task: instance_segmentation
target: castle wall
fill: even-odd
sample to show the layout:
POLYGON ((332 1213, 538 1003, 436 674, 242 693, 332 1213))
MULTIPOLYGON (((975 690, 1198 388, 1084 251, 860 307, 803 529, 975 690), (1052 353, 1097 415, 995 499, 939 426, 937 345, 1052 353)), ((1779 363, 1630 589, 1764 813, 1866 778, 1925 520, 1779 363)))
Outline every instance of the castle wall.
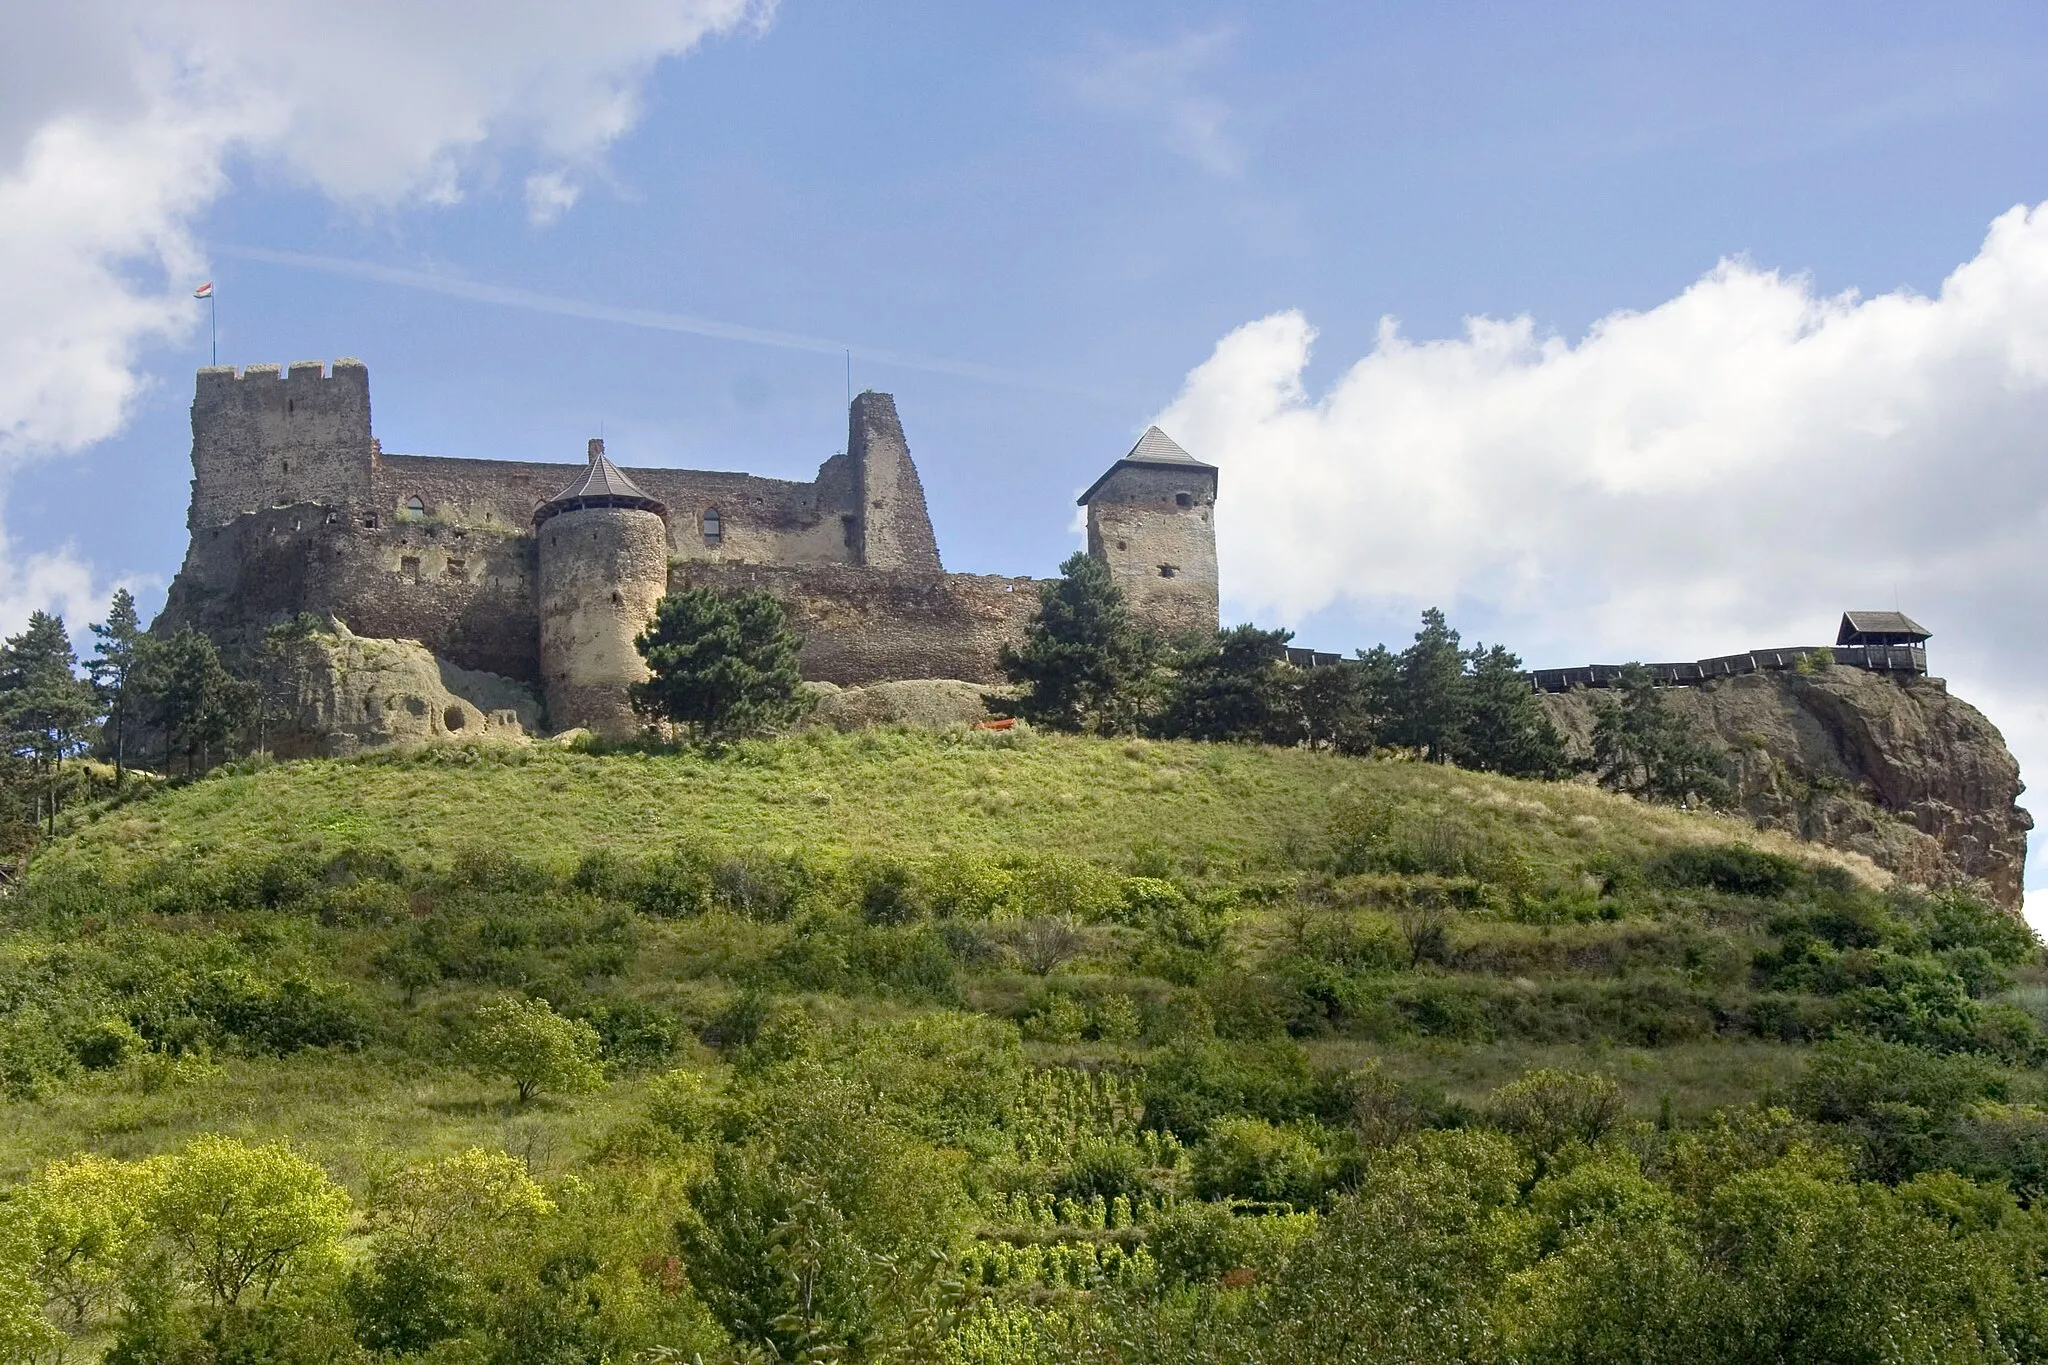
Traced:
POLYGON ((851 525, 855 539, 854 562, 874 568, 937 571, 942 567, 922 487, 891 395, 867 391, 855 397, 850 407, 848 454, 858 472, 857 518, 851 525))
POLYGON ((296 362, 284 373, 275 365, 253 365, 238 374, 231 366, 200 369, 191 410, 194 476, 187 526, 195 532, 223 524, 238 514, 302 502, 347 506, 362 502, 369 492, 372 443, 367 370, 358 360, 342 359, 325 375, 320 361, 296 362))
POLYGON ((360 636, 416 639, 457 665, 539 683, 535 544, 531 536, 431 523, 382 524, 371 529, 337 509, 314 504, 273 508, 196 532, 154 630, 173 630, 190 623, 234 655, 259 649, 264 628, 302 612, 337 616, 360 636))
POLYGON ((766 590, 783 601, 805 642, 799 662, 805 679, 853 685, 903 679, 948 678, 993 685, 1005 681, 997 659, 1002 644, 1019 642, 1039 600, 1033 579, 947 573, 930 570, 881 570, 843 566, 766 566, 677 562, 669 566, 670 591, 702 586, 728 592, 766 590))
MULTIPOLYGON (((854 557, 841 507, 820 497, 820 485, 763 478, 746 474, 657 468, 623 470, 645 492, 669 505, 668 550, 670 557, 761 562, 848 563, 854 557), (704 535, 704 512, 716 508, 721 534, 715 544, 704 535)), ((405 519, 408 499, 419 497, 427 519, 475 527, 530 528, 536 508, 583 472, 583 464, 551 464, 378 454, 370 512, 381 522, 405 519)), ((840 504, 851 505, 850 488, 840 504)))
POLYGON ((1183 469, 1129 465, 1116 469, 1096 491, 1087 508, 1089 554, 1105 562, 1140 624, 1167 635, 1186 631, 1213 632, 1219 624, 1219 592, 1213 521, 1216 484, 1214 471, 1198 467, 1183 469))
POLYGON ((609 737, 627 737, 644 727, 631 708, 627 689, 650 675, 633 642, 646 627, 668 583, 667 537, 662 518, 647 510, 606 507, 560 512, 538 527, 539 652, 551 727, 557 730, 582 727, 609 737))

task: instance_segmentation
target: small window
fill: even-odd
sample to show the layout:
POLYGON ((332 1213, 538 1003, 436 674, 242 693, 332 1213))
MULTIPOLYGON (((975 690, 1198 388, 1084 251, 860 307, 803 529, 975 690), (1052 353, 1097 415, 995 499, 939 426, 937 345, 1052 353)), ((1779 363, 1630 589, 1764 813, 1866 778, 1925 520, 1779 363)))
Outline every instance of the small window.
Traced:
POLYGON ((379 519, 376 513, 369 513, 364 516, 363 522, 365 529, 378 529, 379 525, 379 519))
POLYGON ((416 556, 404 556, 400 558, 399 569, 399 574, 402 579, 415 583, 420 582, 420 559, 416 556))
POLYGON ((407 498, 404 504, 404 514, 409 518, 423 518, 426 510, 423 499, 416 494, 407 498))
POLYGON ((706 508, 702 515, 702 534, 706 544, 715 547, 722 543, 722 517, 717 507, 706 508))
POLYGON ((467 581, 466 568, 466 561, 458 558, 450 558, 446 563, 446 576, 453 581, 467 581))
POLYGON ((1174 578, 1179 571, 1179 566, 1171 564, 1159 564, 1158 569, 1160 577, 1167 579, 1174 578))
POLYGON ((289 461, 287 460, 281 462, 281 473, 288 475, 289 473, 289 461))
POLYGON ((1124 551, 1128 549, 1127 542, 1121 539, 1116 542, 1117 549, 1120 551, 1124 551))
POLYGON ((1193 500, 1191 493, 1183 491, 1174 494, 1176 507, 1185 508, 1191 507, 1193 500))

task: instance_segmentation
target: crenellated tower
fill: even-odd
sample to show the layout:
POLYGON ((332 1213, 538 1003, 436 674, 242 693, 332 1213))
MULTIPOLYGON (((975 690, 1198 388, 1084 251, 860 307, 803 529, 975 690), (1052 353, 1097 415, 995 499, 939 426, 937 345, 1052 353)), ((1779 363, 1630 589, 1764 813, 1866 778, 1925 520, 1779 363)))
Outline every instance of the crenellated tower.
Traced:
POLYGON ((359 360, 345 358, 335 361, 329 374, 319 361, 294 362, 286 371, 275 365, 252 365, 241 371, 223 365, 199 370, 192 415, 194 476, 187 528, 193 531, 224 525, 239 515, 299 502, 346 506, 368 501, 372 476, 371 418, 367 370, 359 360))

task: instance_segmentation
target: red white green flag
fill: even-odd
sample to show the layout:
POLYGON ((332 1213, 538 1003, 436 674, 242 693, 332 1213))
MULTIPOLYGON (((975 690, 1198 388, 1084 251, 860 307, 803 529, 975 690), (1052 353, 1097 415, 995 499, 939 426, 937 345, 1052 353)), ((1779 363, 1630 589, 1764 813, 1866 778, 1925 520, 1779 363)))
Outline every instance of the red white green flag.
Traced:
POLYGON ((199 286, 194 290, 193 297, 200 299, 206 299, 212 297, 214 288, 213 283, 209 281, 199 286))

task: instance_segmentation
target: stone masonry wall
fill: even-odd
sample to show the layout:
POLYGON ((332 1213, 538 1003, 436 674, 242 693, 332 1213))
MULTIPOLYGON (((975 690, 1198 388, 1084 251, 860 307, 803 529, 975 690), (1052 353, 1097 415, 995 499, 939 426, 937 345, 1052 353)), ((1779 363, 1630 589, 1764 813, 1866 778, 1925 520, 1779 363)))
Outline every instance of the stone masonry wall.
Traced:
POLYGON ((1140 623, 1166 635, 1186 631, 1212 632, 1217 628, 1219 612, 1218 572, 1214 544, 1213 515, 1216 487, 1214 471, 1199 468, 1181 469, 1127 466, 1113 472, 1088 504, 1088 552, 1106 563, 1140 623))
POLYGON ((630 706, 629 687, 650 675, 633 642, 652 618, 668 583, 663 519, 647 510, 606 507, 561 512, 538 527, 540 654, 551 729, 584 728, 612 738, 629 736, 641 728, 630 706))
POLYGON ((850 407, 848 454, 859 474, 859 490, 852 527, 856 537, 855 562, 874 568, 937 571, 942 567, 921 484, 891 395, 868 391, 857 396, 850 407))
POLYGON ((303 504, 270 509, 196 532, 154 630, 172 630, 191 623, 233 654, 256 649, 265 627, 303 612, 336 616, 359 636, 416 640, 455 664, 538 684, 540 680, 533 538, 504 531, 417 521, 369 528, 331 507, 303 504))
POLYGON ((195 532, 223 524, 238 514, 307 501, 347 507, 365 499, 369 490, 372 443, 367 371, 359 361, 342 359, 327 376, 320 361, 294 363, 287 374, 274 365, 254 365, 239 373, 231 367, 210 367, 198 371, 192 413, 194 479, 187 526, 195 532))
MULTIPOLYGON (((657 468, 636 468, 622 471, 650 495, 668 504, 670 557, 775 562, 849 563, 854 557, 840 505, 825 505, 818 484, 769 479, 744 474, 657 468), (714 545, 704 536, 703 513, 716 508, 722 534, 714 545)), ((378 454, 369 511, 381 523, 405 519, 408 499, 420 498, 426 519, 462 525, 525 530, 539 505, 581 474, 585 466, 378 454)))
POLYGON ((800 661, 805 679, 849 686, 898 679, 956 679, 991 685, 1004 681, 997 657, 1002 644, 1018 642, 1039 600, 1035 580, 917 570, 880 570, 833 566, 770 566, 674 562, 669 569, 670 591, 705 585, 722 591, 768 591, 783 601, 806 641, 800 661))

